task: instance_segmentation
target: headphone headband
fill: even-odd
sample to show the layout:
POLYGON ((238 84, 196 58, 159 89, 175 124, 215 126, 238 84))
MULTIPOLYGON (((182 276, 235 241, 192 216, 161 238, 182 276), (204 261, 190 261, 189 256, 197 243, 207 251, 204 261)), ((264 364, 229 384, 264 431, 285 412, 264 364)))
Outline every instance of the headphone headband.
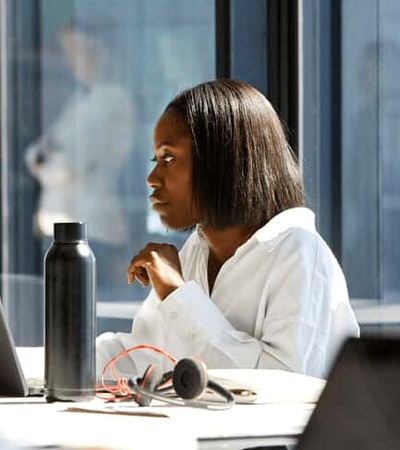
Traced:
POLYGON ((203 408, 213 410, 227 409, 233 406, 235 401, 233 396, 229 391, 219 384, 213 381, 208 379, 206 365, 200 361, 188 358, 185 358, 177 362, 172 374, 172 382, 175 392, 180 398, 168 397, 157 391, 157 388, 160 384, 162 376, 158 375, 158 382, 155 378, 157 371, 154 365, 148 366, 143 377, 138 379, 130 378, 127 385, 135 392, 134 400, 141 406, 148 406, 151 399, 175 405, 195 407, 203 408), (206 391, 206 388, 220 396, 223 401, 210 401, 199 399, 206 391))

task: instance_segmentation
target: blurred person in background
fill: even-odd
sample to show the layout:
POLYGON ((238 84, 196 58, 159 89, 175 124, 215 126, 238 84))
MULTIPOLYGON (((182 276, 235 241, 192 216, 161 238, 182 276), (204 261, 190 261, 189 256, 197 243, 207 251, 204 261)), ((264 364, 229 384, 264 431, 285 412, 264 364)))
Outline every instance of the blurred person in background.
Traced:
POLYGON ((123 280, 122 260, 128 238, 128 227, 118 190, 118 178, 124 161, 132 149, 134 117, 130 93, 118 80, 118 65, 113 59, 116 41, 113 37, 117 25, 108 17, 104 16, 74 17, 61 29, 59 38, 67 63, 78 86, 75 93, 65 104, 59 115, 40 138, 27 147, 26 163, 30 172, 38 181, 41 188, 37 211, 34 218, 35 233, 44 238, 44 249, 48 248, 50 239, 53 235, 53 223, 80 220, 88 223, 89 241, 96 255, 99 283, 106 286, 118 279, 123 280))

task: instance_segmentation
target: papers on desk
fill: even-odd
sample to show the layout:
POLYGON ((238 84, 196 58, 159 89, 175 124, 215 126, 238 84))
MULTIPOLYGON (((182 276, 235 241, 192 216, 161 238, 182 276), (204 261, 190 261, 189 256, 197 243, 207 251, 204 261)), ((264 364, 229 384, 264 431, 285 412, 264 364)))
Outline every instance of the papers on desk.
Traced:
POLYGON ((234 449, 262 447, 274 445, 292 445, 303 430, 314 408, 313 404, 295 403, 244 405, 235 405, 232 409, 215 411, 167 405, 143 407, 135 406, 129 402, 124 402, 114 405, 126 413, 95 414, 97 411, 68 412, 68 406, 89 407, 91 402, 84 404, 48 403, 43 399, 14 398, 0 400, 0 435, 21 450, 31 448, 55 448, 62 449, 143 450, 158 448, 165 450, 234 449))
POLYGON ((71 412, 94 413, 100 413, 118 415, 128 415, 141 417, 162 418, 170 418, 165 412, 159 411, 153 408, 143 408, 138 405, 132 400, 128 402, 124 402, 108 403, 95 398, 91 401, 85 402, 79 402, 69 406, 65 407, 65 411, 71 412))
POLYGON ((237 403, 252 403, 256 404, 265 403, 316 403, 327 382, 323 379, 301 374, 280 370, 256 369, 208 369, 209 377, 227 389, 231 391, 234 396, 237 403))

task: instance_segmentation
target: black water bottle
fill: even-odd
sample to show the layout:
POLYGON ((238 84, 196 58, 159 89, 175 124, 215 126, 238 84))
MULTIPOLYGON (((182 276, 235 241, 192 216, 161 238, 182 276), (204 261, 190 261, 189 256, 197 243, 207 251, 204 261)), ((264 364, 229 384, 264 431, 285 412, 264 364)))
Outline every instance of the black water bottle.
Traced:
POLYGON ((47 402, 60 401, 85 401, 93 398, 95 391, 95 345, 96 329, 95 314, 96 274, 95 257, 88 243, 86 223, 82 222, 54 223, 54 240, 45 257, 44 273, 45 285, 45 393, 47 402))

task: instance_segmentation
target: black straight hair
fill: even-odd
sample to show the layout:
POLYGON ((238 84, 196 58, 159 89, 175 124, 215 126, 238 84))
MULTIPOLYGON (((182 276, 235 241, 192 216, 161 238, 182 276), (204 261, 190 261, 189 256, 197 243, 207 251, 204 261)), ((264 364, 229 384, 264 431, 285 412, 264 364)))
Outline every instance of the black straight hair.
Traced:
POLYGON ((266 223, 273 217, 286 209, 304 205, 304 189, 297 161, 288 143, 281 121, 269 101, 255 88, 245 83, 230 79, 219 79, 202 83, 177 95, 167 106, 165 111, 176 111, 187 123, 191 132, 193 157, 193 188, 194 202, 202 209, 208 224, 218 229, 242 224, 259 227, 266 223))

